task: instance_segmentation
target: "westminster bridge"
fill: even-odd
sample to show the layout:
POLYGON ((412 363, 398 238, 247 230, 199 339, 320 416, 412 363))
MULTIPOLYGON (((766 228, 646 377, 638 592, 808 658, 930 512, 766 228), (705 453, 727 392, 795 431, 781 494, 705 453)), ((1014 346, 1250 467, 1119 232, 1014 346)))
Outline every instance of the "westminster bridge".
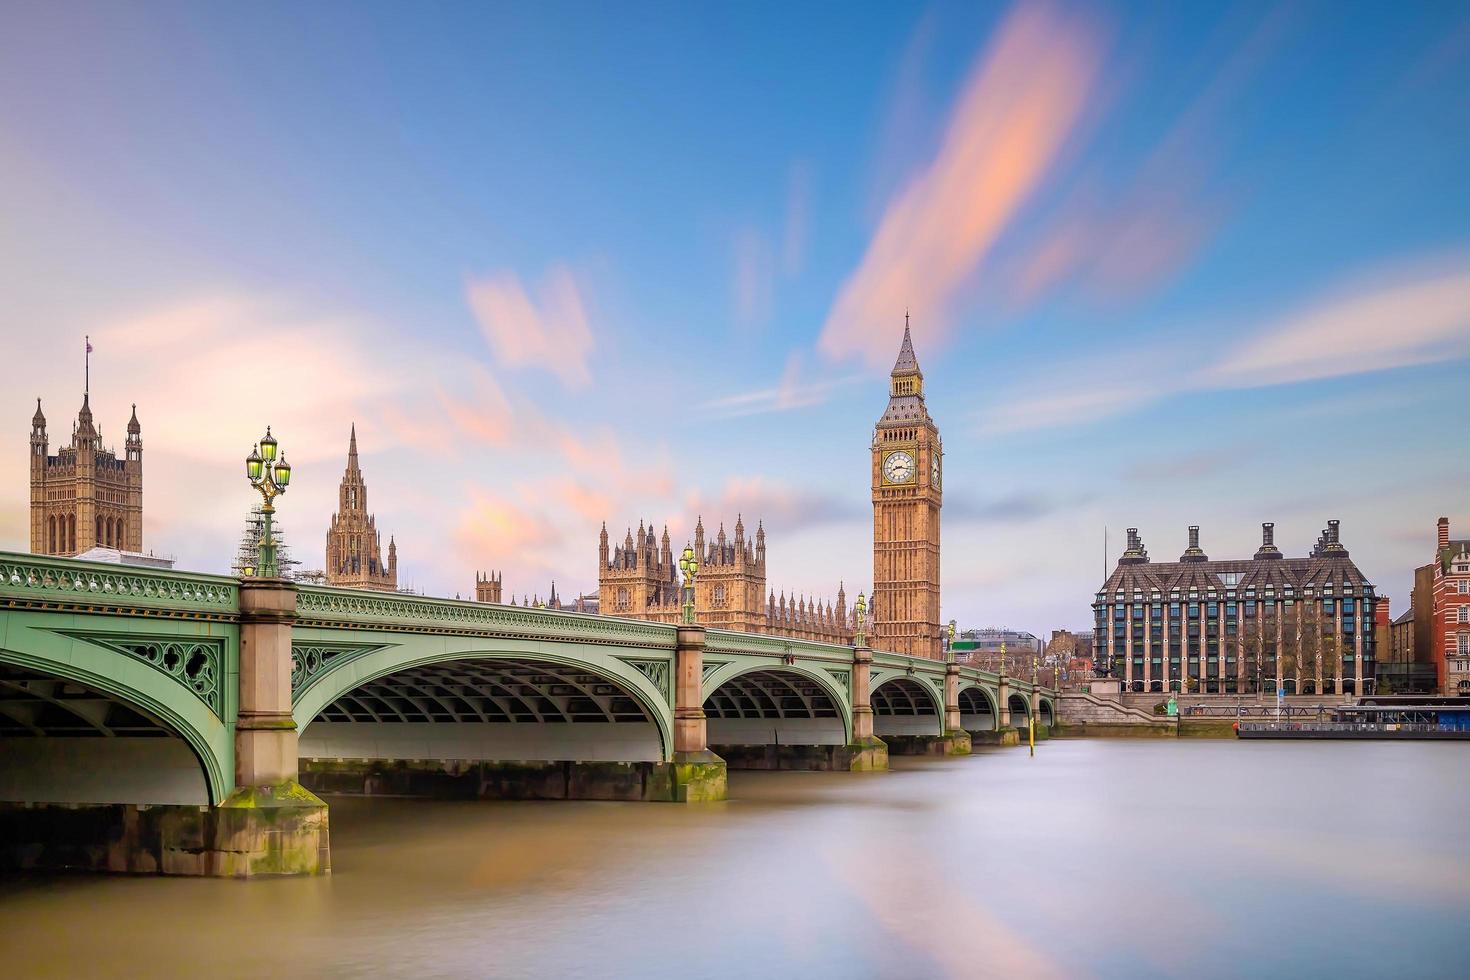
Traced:
POLYGON ((474 798, 560 798, 699 802, 725 799, 727 768, 886 770, 890 753, 968 754, 973 739, 1014 745, 1018 728, 1052 725, 1055 695, 1026 682, 961 665, 873 650, 760 635, 529 608, 155 570, 0 552, 0 865, 232 876, 325 872, 330 868, 327 807, 316 792, 474 798))

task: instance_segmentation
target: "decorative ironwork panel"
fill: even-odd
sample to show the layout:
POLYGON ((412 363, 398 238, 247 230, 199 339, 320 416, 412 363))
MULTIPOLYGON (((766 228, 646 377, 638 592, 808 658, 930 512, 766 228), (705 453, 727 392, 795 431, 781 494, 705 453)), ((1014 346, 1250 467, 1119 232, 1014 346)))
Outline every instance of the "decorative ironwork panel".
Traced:
POLYGON ((829 670, 826 672, 833 677, 838 683, 841 688, 845 691, 848 702, 851 703, 853 695, 852 690, 852 674, 850 670, 829 670))
POLYGON ((138 636, 128 633, 101 633, 55 630, 59 634, 107 648, 148 664, 183 685, 208 706, 215 715, 223 719, 225 668, 224 638, 138 636))
POLYGON ((626 659, 625 662, 637 669, 649 679, 659 691, 667 703, 673 704, 670 689, 670 665, 668 661, 660 660, 626 659))
POLYGON ((163 606, 233 614, 238 611, 238 584, 233 580, 215 576, 204 576, 142 570, 127 566, 25 555, 0 554, 0 595, 12 601, 61 602, 70 605, 138 607, 163 606))
POLYGON ((292 644, 292 688, 293 698, 312 683, 328 668, 337 666, 384 648, 385 644, 341 644, 326 642, 292 644))

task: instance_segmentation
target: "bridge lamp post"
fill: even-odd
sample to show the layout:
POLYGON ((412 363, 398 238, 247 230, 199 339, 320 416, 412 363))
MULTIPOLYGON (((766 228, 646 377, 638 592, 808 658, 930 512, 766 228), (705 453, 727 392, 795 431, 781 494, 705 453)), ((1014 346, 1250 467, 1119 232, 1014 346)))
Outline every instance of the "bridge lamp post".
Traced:
POLYGON ((855 647, 864 647, 866 643, 866 629, 867 601, 864 593, 860 592, 854 608, 855 614, 855 647))
POLYGON ((699 566, 697 556, 691 545, 686 544, 679 561, 679 566, 684 580, 685 598, 683 610, 683 618, 685 625, 695 625, 695 601, 694 597, 695 583, 699 566))
POLYGON ((947 643, 946 645, 947 659, 951 661, 955 661, 955 654, 953 646, 956 633, 957 622, 952 618, 947 625, 947 643))
POLYGON ((247 477, 252 486, 261 493, 263 500, 262 512, 263 524, 262 534, 258 544, 257 568, 244 570, 246 574, 269 578, 277 577, 279 573, 276 560, 276 544, 273 537, 272 522, 274 511, 273 499, 287 491, 291 476, 291 467, 282 453, 278 459, 278 441, 272 436, 269 425, 266 434, 256 445, 246 460, 247 477))

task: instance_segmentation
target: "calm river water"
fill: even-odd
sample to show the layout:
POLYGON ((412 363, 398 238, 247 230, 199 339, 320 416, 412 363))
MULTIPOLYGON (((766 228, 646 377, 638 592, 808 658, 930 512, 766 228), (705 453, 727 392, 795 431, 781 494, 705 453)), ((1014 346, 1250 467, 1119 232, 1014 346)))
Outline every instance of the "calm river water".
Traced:
POLYGON ((251 882, 113 877, 0 879, 0 969, 6 977, 298 977, 759 977, 1466 976, 1470 923, 1470 745, 1417 743, 1264 743, 1087 740, 1043 743, 1032 760, 1023 749, 990 750, 957 760, 899 760, 889 774, 735 773, 730 803, 700 806, 598 803, 437 803, 403 800, 332 800, 333 875, 324 879, 251 882))

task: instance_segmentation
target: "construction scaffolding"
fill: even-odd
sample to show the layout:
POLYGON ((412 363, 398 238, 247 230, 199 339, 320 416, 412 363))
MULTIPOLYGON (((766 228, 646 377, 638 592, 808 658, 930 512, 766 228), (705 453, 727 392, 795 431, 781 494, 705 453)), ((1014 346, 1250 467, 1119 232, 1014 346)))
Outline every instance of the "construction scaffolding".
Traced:
MULTIPOLYGON (((261 505, 252 507, 243 531, 232 568, 235 575, 244 577, 247 568, 251 570, 250 574, 258 574, 260 545, 264 530, 264 518, 261 505)), ((288 547, 284 541, 283 528, 277 520, 272 521, 272 532, 277 543, 276 560, 281 578, 294 579, 298 577, 297 569, 302 563, 292 558, 288 547)))

